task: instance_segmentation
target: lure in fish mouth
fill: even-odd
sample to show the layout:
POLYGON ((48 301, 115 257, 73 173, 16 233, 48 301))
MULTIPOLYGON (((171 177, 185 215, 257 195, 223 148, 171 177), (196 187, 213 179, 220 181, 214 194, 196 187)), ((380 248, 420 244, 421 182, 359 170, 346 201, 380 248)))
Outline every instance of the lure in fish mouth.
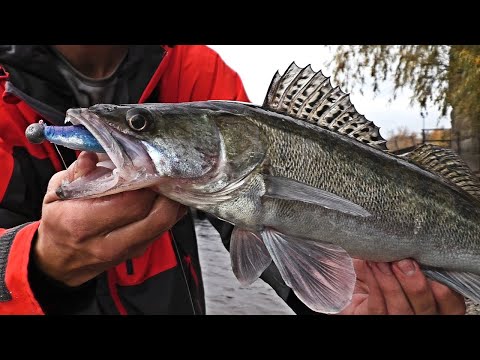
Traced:
MULTIPOLYGON (((71 109, 67 111, 66 120, 74 125, 83 125, 94 138, 89 141, 90 147, 96 140, 106 154, 106 156, 99 155, 99 159, 104 159, 97 164, 97 169, 85 176, 70 182, 64 182, 56 191, 60 198, 70 198, 103 196, 129 190, 146 187, 151 183, 155 182, 159 175, 156 170, 152 160, 149 156, 144 144, 134 141, 126 135, 114 128, 105 126, 97 115, 87 109, 71 109)), ((89 150, 88 146, 85 150, 89 150)))
MULTIPOLYGON (((94 171, 71 182, 65 181, 57 190, 58 196, 63 199, 97 197, 135 189, 150 187, 171 197, 198 203, 196 192, 214 193, 225 188, 232 189, 232 180, 241 179, 258 162, 261 151, 248 158, 254 160, 254 164, 249 167, 236 169, 226 159, 225 140, 217 123, 204 112, 210 111, 203 108, 197 110, 199 114, 192 114, 192 110, 166 104, 120 105, 99 104, 88 108, 69 109, 66 114, 65 123, 70 122, 74 126, 47 126, 43 124, 32 124, 26 131, 26 136, 33 142, 39 143, 46 139, 53 143, 77 150, 91 151, 99 154, 100 161, 94 171)), ((254 143, 253 150, 257 149, 254 143)))

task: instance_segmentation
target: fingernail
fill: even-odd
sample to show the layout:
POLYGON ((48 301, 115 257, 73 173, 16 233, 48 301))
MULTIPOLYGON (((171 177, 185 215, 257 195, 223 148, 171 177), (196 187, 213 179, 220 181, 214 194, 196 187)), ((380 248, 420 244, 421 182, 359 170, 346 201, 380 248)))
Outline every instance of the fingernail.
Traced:
POLYGON ((392 270, 391 272, 390 264, 386 263, 376 263, 376 265, 379 270, 386 275, 392 275, 392 270))
POLYGON ((414 263, 410 260, 406 259, 397 263, 397 265, 400 269, 405 275, 410 276, 414 274, 416 270, 414 263))

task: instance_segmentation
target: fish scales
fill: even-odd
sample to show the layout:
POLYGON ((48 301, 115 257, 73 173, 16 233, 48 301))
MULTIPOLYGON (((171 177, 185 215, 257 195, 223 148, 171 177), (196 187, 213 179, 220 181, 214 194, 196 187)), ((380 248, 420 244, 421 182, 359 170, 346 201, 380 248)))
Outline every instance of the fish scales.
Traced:
POLYGON ((99 104, 86 109, 70 109, 65 119, 74 125, 63 131, 34 123, 25 133, 36 144, 44 139, 77 149, 105 153, 109 159, 98 164, 101 169, 70 183, 64 182, 56 192, 63 199, 96 197, 146 187, 150 188, 185 205, 206 211, 234 225, 230 250, 233 271, 242 284, 253 283, 273 261, 285 282, 306 305, 317 312, 338 313, 350 303, 356 279, 352 257, 375 261, 390 261, 413 257, 427 276, 480 303, 480 181, 453 151, 430 145, 423 145, 401 157, 388 152, 378 127, 356 111, 347 94, 330 84, 329 79, 309 66, 302 69, 293 63, 283 75, 275 74, 262 106, 246 103, 223 100, 172 104, 99 104))
MULTIPOLYGON (((319 222, 318 218, 325 217, 326 210, 311 205, 276 199, 272 200, 274 209, 270 210, 276 220, 268 222, 273 226, 298 230, 294 234, 307 238, 311 237, 338 243, 354 256, 379 261, 391 261, 409 257, 413 257, 426 265, 438 266, 440 262, 457 270, 472 271, 480 267, 480 248, 478 242, 480 231, 480 208, 471 205, 472 199, 451 186, 445 184, 442 179, 402 159, 344 137, 334 136, 326 130, 319 129, 286 116, 252 106, 240 105, 239 109, 227 109, 233 113, 240 114, 260 128, 265 135, 268 143, 266 159, 266 167, 271 175, 290 178, 333 193, 362 206, 374 215, 370 218, 354 218, 340 214, 331 214, 333 220, 319 222), (462 251, 459 259, 450 257, 452 251, 462 251), (328 237, 324 234, 330 228, 328 237)), ((245 201, 233 203, 227 202, 223 206, 219 204, 212 209, 203 208, 227 217, 220 209, 225 207, 229 215, 241 213, 251 214, 251 206, 245 207, 245 201)), ((261 216, 257 211, 254 217, 261 216)), ((232 108, 239 105, 231 104, 232 108)))

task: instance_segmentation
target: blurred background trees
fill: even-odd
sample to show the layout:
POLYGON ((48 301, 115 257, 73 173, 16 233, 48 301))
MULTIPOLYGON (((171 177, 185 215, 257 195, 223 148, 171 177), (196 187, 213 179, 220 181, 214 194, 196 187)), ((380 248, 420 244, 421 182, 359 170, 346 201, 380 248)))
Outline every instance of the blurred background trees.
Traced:
MULTIPOLYGON (((480 45, 342 45, 337 47, 333 61, 334 67, 333 78, 342 88, 349 92, 357 88, 361 94, 365 86, 371 86, 374 93, 379 93, 381 84, 387 81, 392 84, 390 99, 394 100, 399 91, 406 88, 412 89, 411 103, 420 105, 421 115, 425 115, 428 109, 434 107, 441 111, 442 116, 450 116, 452 128, 448 130, 440 129, 424 129, 420 141, 431 142, 450 147, 457 151, 475 171, 480 171, 480 45)), ((395 134, 390 135, 389 146, 406 145, 413 135, 400 128, 395 134)))

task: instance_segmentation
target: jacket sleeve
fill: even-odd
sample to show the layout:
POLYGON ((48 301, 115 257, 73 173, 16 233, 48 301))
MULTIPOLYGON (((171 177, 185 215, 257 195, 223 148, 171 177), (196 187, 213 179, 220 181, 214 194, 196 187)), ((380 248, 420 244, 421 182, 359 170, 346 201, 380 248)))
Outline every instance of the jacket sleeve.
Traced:
POLYGON ((28 268, 30 248, 33 238, 38 226, 38 222, 33 222, 24 224, 8 229, 0 229, 0 314, 43 314, 42 310, 35 298, 29 285, 28 276, 28 268))
MULTIPOLYGON (((38 226, 38 222, 29 222, 30 216, 19 207, 22 195, 16 192, 22 188, 22 184, 11 182, 12 178, 19 172, 18 166, 15 162, 12 153, 6 149, 4 141, 0 138, 0 167, 2 171, 0 175, 0 314, 42 314, 41 308, 35 299, 28 282, 28 266, 31 243, 38 226)), ((23 181, 20 177, 17 181, 23 181)))
POLYGON ((25 200, 30 197, 33 201, 35 194, 28 188, 30 181, 36 180, 29 178, 22 172, 27 163, 23 160, 27 160, 21 147, 15 147, 16 128, 12 127, 4 105, 0 109, 1 122, 0 127, 0 174, 0 314, 41 314, 42 310, 35 298, 29 285, 28 274, 29 255, 32 242, 38 226, 34 213, 37 209, 26 206, 25 200))
MULTIPOLYGON (((31 259, 31 251, 33 246, 41 212, 42 201, 49 179, 58 170, 52 162, 47 145, 37 146, 26 143, 24 132, 28 123, 35 122, 35 114, 27 109, 25 105, 19 104, 8 104, 0 97, 0 256, 0 314, 43 314, 55 304, 65 303, 66 297, 53 296, 60 294, 55 285, 49 283, 31 259)), ((0 81, 0 96, 5 89, 0 81)), ((79 293, 75 292, 75 299, 79 298, 79 293)))
MULTIPOLYGON (((32 249, 39 224, 39 221, 26 221, 30 219, 20 211, 14 212, 13 199, 21 200, 21 193, 15 193, 12 186, 8 186, 8 190, 0 203, 0 314, 31 315, 41 315, 47 313, 71 313, 75 311, 81 313, 86 304, 90 305, 94 292, 94 280, 76 288, 69 288, 51 279, 42 272, 31 259, 32 249), (19 222, 19 225, 8 228, 6 227, 19 222)), ((14 183, 18 185, 23 179, 10 178, 10 184, 14 183)), ((27 203, 16 208, 30 207, 27 203)), ((6 176, 1 176, 1 181, 5 183, 6 176)), ((0 161, 0 168, 5 164, 0 161)))
MULTIPOLYGON (((177 74, 184 80, 175 82, 170 79, 170 83, 179 84, 177 97, 168 99, 172 102, 182 101, 223 100, 250 101, 247 95, 242 81, 238 74, 226 64, 216 52, 209 48, 202 46, 185 47, 179 46, 174 48, 174 53, 170 61, 184 65, 183 71, 171 72, 170 76, 177 74)), ((284 282, 274 262, 261 274, 261 279, 268 283, 296 314, 318 314, 310 309, 299 300, 291 289, 284 282)), ((232 225, 213 216, 207 215, 208 220, 218 231, 227 250, 230 246, 230 236, 233 229, 232 225)))

